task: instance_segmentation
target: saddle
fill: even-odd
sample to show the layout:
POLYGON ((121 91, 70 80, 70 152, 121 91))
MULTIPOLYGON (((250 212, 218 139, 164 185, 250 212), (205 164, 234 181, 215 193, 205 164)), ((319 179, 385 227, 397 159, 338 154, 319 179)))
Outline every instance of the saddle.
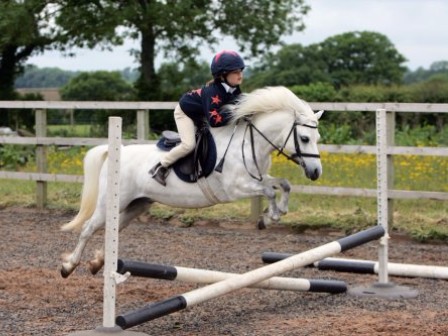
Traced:
MULTIPOLYGON (((173 170, 180 179, 186 182, 191 183, 197 182, 199 178, 209 176, 213 171, 216 163, 217 157, 216 145, 213 137, 208 127, 204 126, 198 128, 195 135, 196 141, 196 146, 193 152, 175 162, 172 166, 173 170)), ((161 150, 168 151, 178 145, 181 141, 178 133, 171 131, 164 131, 156 146, 161 150)))

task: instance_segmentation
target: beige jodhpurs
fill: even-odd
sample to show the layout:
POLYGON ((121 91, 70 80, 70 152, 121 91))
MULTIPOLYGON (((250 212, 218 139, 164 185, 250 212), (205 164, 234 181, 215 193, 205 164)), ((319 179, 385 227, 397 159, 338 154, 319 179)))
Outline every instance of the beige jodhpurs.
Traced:
POLYGON ((184 157, 188 154, 194 150, 196 142, 195 138, 195 134, 196 128, 194 123, 192 119, 187 116, 181 109, 179 105, 177 105, 174 111, 174 117, 178 132, 180 136, 181 143, 161 157, 161 165, 167 168, 179 159, 184 157))

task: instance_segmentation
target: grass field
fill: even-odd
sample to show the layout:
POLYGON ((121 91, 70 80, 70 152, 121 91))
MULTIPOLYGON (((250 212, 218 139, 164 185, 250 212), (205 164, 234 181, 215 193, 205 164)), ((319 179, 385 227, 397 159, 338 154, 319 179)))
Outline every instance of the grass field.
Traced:
MULTIPOLYGON (((331 228, 348 232, 376 224, 376 198, 323 196, 319 195, 293 194, 290 201, 290 212, 282 218, 282 223, 294 226, 297 230, 331 228)), ((340 187, 376 188, 376 160, 374 155, 364 154, 339 154, 321 153, 324 173, 320 179, 314 182, 305 179, 302 170, 293 164, 280 157, 274 156, 271 175, 288 178, 292 184, 303 185, 316 185, 340 187)), ((448 202, 429 200, 394 200, 394 223, 391 229, 405 232, 418 240, 437 239, 448 241, 448 202)), ((395 180, 395 189, 437 191, 448 192, 448 158, 421 156, 398 156, 394 158, 395 180)), ((198 210, 188 210, 172 208, 161 205, 154 205, 150 211, 152 215, 161 218, 169 218, 176 217, 187 225, 202 219, 236 221, 248 218, 250 210, 250 200, 244 200, 233 203, 198 210)), ((48 151, 48 172, 82 175, 82 159, 86 152, 86 148, 73 148, 60 151, 51 146, 48 151)), ((14 180, 2 180, 0 187, 0 206, 18 205, 35 206, 35 182, 14 180)), ((48 183, 48 207, 53 208, 78 209, 81 184, 59 183, 48 183)), ((35 171, 35 164, 27 164, 22 171, 35 171)))

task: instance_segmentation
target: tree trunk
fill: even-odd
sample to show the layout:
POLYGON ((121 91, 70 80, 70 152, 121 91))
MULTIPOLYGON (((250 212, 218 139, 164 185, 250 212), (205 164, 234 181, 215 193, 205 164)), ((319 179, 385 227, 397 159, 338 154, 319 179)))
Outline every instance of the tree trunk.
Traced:
MULTIPOLYGON (((23 70, 22 65, 32 52, 36 46, 32 44, 22 47, 12 44, 8 44, 1 49, 0 64, 0 100, 13 100, 17 99, 17 94, 14 86, 16 77, 23 70)), ((12 116, 15 116, 16 123, 20 119, 20 115, 17 111, 10 112, 7 108, 0 112, 0 126, 13 126, 14 121, 12 116)), ((27 129, 31 125, 26 125, 27 129)), ((17 124, 15 128, 18 129, 17 124)))
MULTIPOLYGON (((15 52, 14 48, 5 48, 2 52, 0 62, 0 100, 14 100, 16 95, 14 89, 15 72, 14 61, 15 52)), ((7 108, 0 112, 0 126, 10 126, 11 128, 10 121, 10 112, 7 108)))
POLYGON ((13 46, 10 46, 3 49, 1 54, 0 65, 0 100, 11 100, 15 99, 14 83, 15 79, 16 71, 16 55, 17 47, 13 46))
POLYGON ((152 27, 144 27, 146 28, 141 30, 142 37, 141 42, 141 58, 140 62, 141 66, 140 71, 140 77, 136 84, 138 100, 152 101, 160 100, 160 82, 155 70, 154 62, 155 60, 155 38, 152 32, 152 27))

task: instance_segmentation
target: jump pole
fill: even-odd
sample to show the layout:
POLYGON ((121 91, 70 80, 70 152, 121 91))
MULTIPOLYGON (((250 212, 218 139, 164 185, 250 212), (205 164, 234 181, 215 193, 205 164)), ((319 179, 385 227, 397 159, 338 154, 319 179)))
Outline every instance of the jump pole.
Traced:
POLYGON ((250 286, 285 272, 308 265, 324 258, 347 250, 379 238, 383 236, 385 232, 383 227, 377 226, 357 233, 285 259, 273 264, 267 265, 240 275, 233 276, 227 279, 171 298, 166 300, 147 305, 137 310, 116 317, 116 323, 125 330, 132 327, 181 310, 237 290, 243 288, 250 286))
POLYGON ((104 275, 103 298, 103 325, 93 330, 71 333, 72 336, 105 335, 129 336, 148 335, 143 333, 137 332, 125 331, 120 327, 115 324, 116 288, 117 284, 124 281, 127 277, 116 272, 118 256, 119 220, 120 167, 121 149, 122 127, 122 117, 109 117, 108 134, 108 156, 106 214, 105 237, 105 254, 104 275))
MULTIPOLYGON (((329 257, 313 263, 313 266, 320 270, 329 270, 341 272, 347 272, 363 274, 378 274, 379 270, 379 262, 377 261, 356 259, 336 258, 329 257)), ((418 277, 427 278, 448 280, 448 267, 410 264, 387 262, 387 270, 389 275, 405 277, 418 277)), ((292 255, 292 254, 272 252, 264 252, 262 255, 263 262, 268 263, 273 263, 292 255)))
MULTIPOLYGON (((128 272, 133 276, 169 280, 175 280, 193 283, 202 283, 206 284, 215 283, 235 276, 238 274, 216 271, 183 267, 148 263, 136 261, 124 260, 119 259, 117 272, 121 274, 128 272)), ((253 288, 258 288, 276 290, 302 291, 331 293, 333 294, 347 292, 347 285, 344 281, 334 280, 273 277, 248 287, 253 288)))

